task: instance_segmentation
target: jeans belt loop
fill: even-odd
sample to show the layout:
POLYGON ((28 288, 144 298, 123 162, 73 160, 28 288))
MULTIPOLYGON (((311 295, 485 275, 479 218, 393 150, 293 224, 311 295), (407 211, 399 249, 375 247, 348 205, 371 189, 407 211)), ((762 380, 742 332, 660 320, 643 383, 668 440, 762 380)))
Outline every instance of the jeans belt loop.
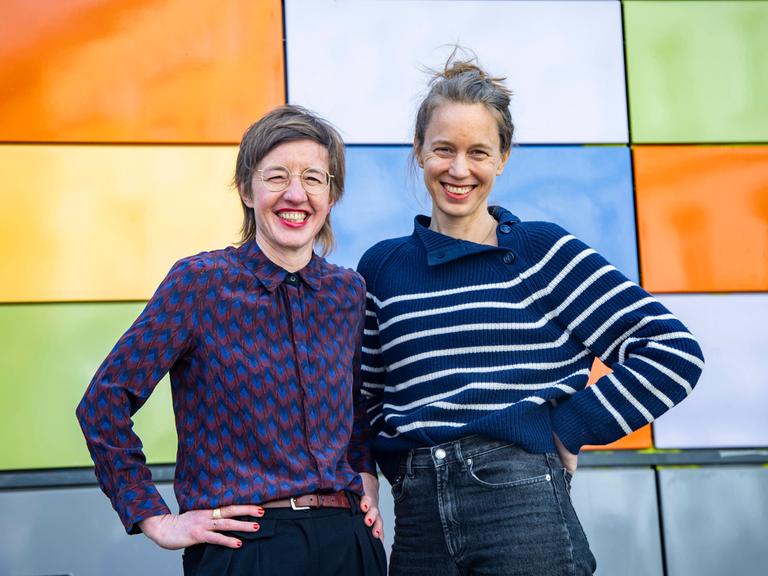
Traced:
POLYGON ((413 475, 412 468, 413 450, 409 450, 406 459, 406 472, 407 476, 412 477, 413 475))

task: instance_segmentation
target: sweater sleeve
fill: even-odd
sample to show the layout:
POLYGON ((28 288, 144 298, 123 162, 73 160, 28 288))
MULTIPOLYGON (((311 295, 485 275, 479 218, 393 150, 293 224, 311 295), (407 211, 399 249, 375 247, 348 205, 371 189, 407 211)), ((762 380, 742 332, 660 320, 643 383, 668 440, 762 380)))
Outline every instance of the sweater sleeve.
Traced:
POLYGON ((353 429, 349 444, 348 457, 351 467, 357 472, 366 472, 376 475, 376 466, 372 456, 371 445, 372 433, 367 409, 367 398, 363 388, 361 365, 363 331, 365 324, 365 290, 361 287, 360 304, 358 319, 358 329, 355 333, 356 337, 355 353, 353 365, 353 392, 354 414, 353 429))
POLYGON ((196 300, 193 289, 193 272, 187 259, 175 264, 135 322, 120 339, 97 371, 77 408, 76 413, 95 467, 95 472, 101 488, 110 499, 128 533, 139 533, 138 522, 150 516, 171 513, 154 484, 142 450, 142 442, 133 430, 132 416, 142 407, 159 381, 189 348, 193 339, 190 327, 190 315, 196 300))
POLYGON ((386 376, 386 368, 382 354, 379 338, 378 321, 378 309, 377 300, 374 294, 375 288, 375 259, 370 257, 370 253, 366 253, 361 260, 358 266, 358 270, 365 280, 367 288, 365 316, 365 324, 363 338, 361 371, 362 379, 362 389, 367 401, 367 410, 374 437, 383 429, 383 399, 386 376))
POLYGON ((528 233, 534 252, 552 260, 531 277, 546 294, 545 314, 560 324, 564 331, 577 340, 590 352, 601 359, 613 372, 602 377, 595 384, 578 391, 551 411, 553 428, 565 446, 576 454, 584 444, 607 444, 651 422, 688 396, 698 380, 704 365, 702 352, 698 343, 681 321, 646 291, 629 280, 594 250, 555 225, 549 225, 528 233))

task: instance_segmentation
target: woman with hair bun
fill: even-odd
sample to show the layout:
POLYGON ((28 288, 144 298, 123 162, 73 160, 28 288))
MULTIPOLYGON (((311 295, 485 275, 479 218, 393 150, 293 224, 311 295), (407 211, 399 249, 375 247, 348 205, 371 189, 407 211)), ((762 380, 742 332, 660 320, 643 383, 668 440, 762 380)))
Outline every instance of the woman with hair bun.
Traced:
POLYGON ((442 71, 435 75, 417 114, 413 151, 431 200, 431 216, 416 216, 412 235, 383 241, 369 249, 358 264, 368 289, 363 355, 363 390, 368 398, 377 462, 392 485, 396 520, 389 572, 394 575, 457 575, 472 574, 550 576, 594 573, 595 561, 570 499, 570 484, 582 445, 608 443, 642 427, 685 398, 697 381, 704 364, 700 347, 684 325, 662 305, 593 250, 554 223, 524 222, 504 208, 487 204, 496 177, 501 175, 510 156, 514 129, 509 110, 511 92, 472 59, 458 60, 455 49, 442 71), (613 370, 587 388, 589 369, 596 356, 613 370))

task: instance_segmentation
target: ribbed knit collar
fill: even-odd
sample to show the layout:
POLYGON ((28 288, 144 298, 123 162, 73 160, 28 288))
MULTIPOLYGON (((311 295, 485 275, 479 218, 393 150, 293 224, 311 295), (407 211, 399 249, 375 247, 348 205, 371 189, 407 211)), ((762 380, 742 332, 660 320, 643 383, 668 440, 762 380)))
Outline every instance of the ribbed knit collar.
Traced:
MULTIPOLYGON (((254 240, 250 240, 235 250, 241 260, 256 276, 261 283, 268 291, 272 292, 284 281, 289 272, 271 261, 264 253, 254 240)), ((324 259, 315 253, 305 267, 295 272, 308 286, 315 290, 320 288, 324 259)))
MULTIPOLYGON (((438 265, 458 259, 465 256, 499 249, 499 247, 491 246, 454 238, 429 229, 431 218, 425 215, 417 215, 414 220, 414 234, 423 244, 427 252, 427 261, 429 266, 438 265)), ((499 206, 489 206, 488 210, 492 217, 497 220, 497 238, 498 236, 498 227, 505 224, 509 226, 521 220, 507 210, 499 206)))

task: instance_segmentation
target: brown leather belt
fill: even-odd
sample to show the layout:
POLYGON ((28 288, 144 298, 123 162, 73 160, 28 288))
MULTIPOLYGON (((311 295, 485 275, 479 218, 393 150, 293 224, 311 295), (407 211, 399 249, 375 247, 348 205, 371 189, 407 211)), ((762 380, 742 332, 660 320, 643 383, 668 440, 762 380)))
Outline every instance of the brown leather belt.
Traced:
POLYGON ((300 510, 326 508, 351 508, 350 500, 344 491, 330 493, 302 495, 297 497, 264 502, 258 505, 265 508, 291 508, 295 510, 300 510))

